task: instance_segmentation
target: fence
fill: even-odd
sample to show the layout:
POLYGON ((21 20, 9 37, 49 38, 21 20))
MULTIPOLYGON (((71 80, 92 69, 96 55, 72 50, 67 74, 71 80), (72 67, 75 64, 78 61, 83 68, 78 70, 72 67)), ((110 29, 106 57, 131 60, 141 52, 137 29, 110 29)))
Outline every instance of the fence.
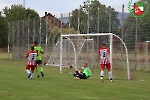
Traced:
MULTIPOLYGON (((122 38, 126 44, 129 52, 129 56, 130 66, 131 68, 136 69, 148 70, 150 69, 149 64, 150 60, 149 59, 149 51, 150 47, 148 42, 150 38, 149 33, 150 32, 148 28, 145 28, 148 26, 141 25, 141 22, 145 20, 143 19, 136 19, 129 14, 128 9, 128 5, 120 5, 112 7, 107 7, 103 6, 97 7, 94 8, 94 4, 88 6, 87 5, 81 6, 79 7, 81 8, 76 9, 71 13, 62 14, 58 15, 53 15, 49 13, 45 13, 45 16, 41 18, 33 19, 21 20, 13 22, 9 22, 9 46, 12 47, 12 58, 24 58, 24 54, 29 50, 31 45, 34 40, 38 41, 39 45, 41 45, 46 53, 44 58, 45 60, 46 61, 50 55, 56 43, 59 39, 60 38, 60 34, 73 34, 77 33, 84 34, 91 33, 89 34, 96 33, 112 33, 116 34, 122 38), (87 9, 82 9, 85 8, 87 9)), ((101 38, 97 38, 98 44, 102 41, 107 41, 107 38, 105 36, 101 38)), ((89 37, 87 38, 91 38, 93 37, 89 37)))

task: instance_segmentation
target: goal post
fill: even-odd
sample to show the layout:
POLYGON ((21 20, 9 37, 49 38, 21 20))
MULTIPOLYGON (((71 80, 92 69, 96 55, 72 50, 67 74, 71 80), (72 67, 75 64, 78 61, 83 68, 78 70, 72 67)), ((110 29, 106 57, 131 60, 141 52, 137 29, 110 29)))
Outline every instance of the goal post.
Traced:
POLYGON ((125 47, 126 56, 127 68, 127 72, 128 80, 130 80, 130 73, 129 60, 127 47, 122 39, 118 36, 114 34, 112 35, 116 37, 123 43, 124 49, 125 47))
POLYGON ((126 72, 127 76, 127 79, 130 80, 130 70, 129 66, 128 53, 127 48, 123 40, 118 36, 112 33, 96 33, 92 34, 93 33, 89 34, 62 34, 60 38, 60 73, 62 73, 63 64, 62 59, 63 61, 63 47, 64 49, 63 44, 64 37, 65 38, 69 39, 69 42, 70 40, 72 47, 73 45, 73 51, 71 52, 74 52, 74 68, 77 69, 78 69, 77 61, 78 57, 77 59, 78 54, 76 52, 75 42, 74 44, 70 38, 71 37, 87 37, 86 39, 88 39, 88 37, 94 37, 104 36, 108 36, 109 38, 109 45, 110 51, 110 55, 109 59, 110 57, 111 68, 113 68, 112 63, 113 63, 112 59, 113 59, 112 55, 113 57, 113 36, 119 39, 122 43, 125 49, 126 55, 126 64, 127 74, 126 72))

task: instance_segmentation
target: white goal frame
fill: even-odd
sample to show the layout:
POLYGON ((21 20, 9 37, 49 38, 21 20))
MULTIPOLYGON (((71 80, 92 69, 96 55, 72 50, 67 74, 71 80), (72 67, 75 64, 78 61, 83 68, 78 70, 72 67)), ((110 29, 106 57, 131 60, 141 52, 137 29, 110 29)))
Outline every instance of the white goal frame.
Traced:
MULTIPOLYGON (((92 33, 90 34, 62 34, 60 38, 60 73, 62 73, 62 66, 63 68, 62 61, 62 54, 63 50, 62 52, 63 48, 62 50, 63 46, 62 44, 63 40, 63 37, 70 39, 67 37, 74 36, 103 36, 101 35, 105 36, 108 35, 109 37, 110 45, 109 49, 110 47, 110 57, 111 69, 112 67, 112 52, 113 48, 112 50, 113 46, 113 36, 117 37, 123 44, 123 45, 125 48, 126 52, 127 66, 127 70, 128 80, 130 80, 130 71, 129 64, 128 55, 128 51, 126 46, 123 40, 118 36, 112 33, 93 33, 95 34, 92 33)), ((74 60, 75 66, 74 66, 76 70, 77 68, 77 63, 76 59, 77 61, 76 57, 75 55, 75 62, 74 60)), ((75 49, 74 47, 74 51, 75 53, 75 49)))

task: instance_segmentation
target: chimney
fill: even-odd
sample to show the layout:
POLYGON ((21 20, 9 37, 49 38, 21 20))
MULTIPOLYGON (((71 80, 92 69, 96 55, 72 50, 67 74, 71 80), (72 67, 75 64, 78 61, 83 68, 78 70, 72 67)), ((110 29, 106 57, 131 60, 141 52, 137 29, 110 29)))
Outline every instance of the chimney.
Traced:
POLYGON ((45 12, 45 15, 47 15, 47 12, 45 12))

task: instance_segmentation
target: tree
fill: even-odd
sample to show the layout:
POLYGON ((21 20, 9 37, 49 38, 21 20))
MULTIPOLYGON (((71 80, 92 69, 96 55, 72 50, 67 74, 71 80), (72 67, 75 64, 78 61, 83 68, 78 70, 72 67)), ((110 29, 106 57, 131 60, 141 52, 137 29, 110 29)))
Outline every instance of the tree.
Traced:
MULTIPOLYGON (((139 24, 138 27, 139 25, 138 31, 138 35, 140 36, 138 36, 140 41, 145 42, 145 41, 149 41, 150 39, 150 17, 149 19, 150 13, 150 6, 149 3, 147 7, 145 7, 145 11, 147 9, 149 9, 145 16, 141 19, 139 19, 139 24)), ((150 3, 150 0, 147 1, 150 3)))
POLYGON ((25 18, 27 19, 28 18, 35 18, 39 17, 38 13, 34 10, 30 10, 32 9, 28 8, 24 11, 26 12, 25 16, 26 14, 25 18))
MULTIPOLYGON (((126 44, 128 48, 128 49, 133 50, 135 49, 134 45, 135 43, 135 39, 136 25, 136 20, 133 16, 129 15, 128 16, 124 21, 124 25, 120 27, 123 28, 123 39, 126 44)), ((121 32, 120 34, 122 34, 121 32)))
POLYGON ((87 17, 86 14, 84 13, 82 8, 81 9, 76 9, 72 12, 72 17, 70 18, 70 23, 72 28, 73 27, 75 30, 78 30, 79 29, 80 30, 80 33, 86 33, 86 27, 87 27, 87 23, 86 22, 87 17), (78 24, 78 20, 79 20, 80 23, 78 24), (81 17, 78 19, 78 16, 81 17), (80 25, 79 24, 80 24, 80 25), (79 26, 78 25, 79 25, 79 26))
MULTIPOLYGON (((54 44, 57 43, 57 42, 60 38, 61 33, 61 29, 57 26, 56 26, 51 30, 49 38, 49 42, 54 44)), ((74 30, 76 29, 72 28, 62 28, 62 34, 68 34, 70 32, 71 34, 75 34, 78 32, 74 30)))
MULTIPOLYGON (((4 43, 4 39, 6 40, 7 36, 8 38, 8 22, 12 24, 9 25, 9 30, 11 30, 11 28, 13 28, 19 30, 18 32, 20 32, 20 36, 24 34, 22 33, 24 30, 28 30, 26 29, 28 26, 28 24, 25 24, 28 23, 32 22, 30 23, 32 24, 29 24, 31 26, 33 25, 33 22, 30 21, 29 19, 34 18, 38 18, 39 20, 39 16, 38 13, 33 10, 32 10, 29 8, 25 9, 22 5, 12 5, 10 8, 6 6, 3 10, 4 18, 3 17, 1 18, 6 20, 1 21, 4 23, 0 23, 1 24, 6 25, 4 26, 1 25, 0 28, 4 30, 0 30, 3 31, 5 30, 5 32, 1 32, 0 35, 1 35, 0 39, 3 36, 3 39, 1 39, 0 40, 1 45, 2 44, 4 44, 3 41, 4 43), (23 25, 25 26, 22 28, 18 28, 18 26, 20 27, 24 26, 23 25), (14 22, 13 26, 12 23, 12 22, 14 22), (22 21, 25 20, 27 21, 22 21), (5 28, 6 26, 7 28, 5 28)), ((13 32, 14 31, 10 31, 10 34, 12 37, 13 32)), ((5 45, 6 47, 7 42, 5 41, 5 45)), ((31 28, 33 28, 34 27, 30 27, 30 28, 30 30, 32 30, 31 28)), ((28 32, 23 32, 26 33, 28 32)), ((14 33, 16 33, 15 31, 14 33)))
MULTIPOLYGON (((127 45, 129 48, 134 50, 134 48, 133 44, 135 44, 135 37, 137 33, 137 42, 142 42, 149 41, 150 39, 150 25, 149 27, 150 23, 150 17, 149 19, 150 13, 150 9, 149 9, 147 14, 142 18, 137 18, 136 20, 136 18, 129 14, 129 16, 125 19, 123 28, 124 30, 124 35, 123 33, 125 43, 127 43, 127 45), (136 34, 136 30, 137 28, 137 32, 136 34), (130 45, 132 45, 132 49, 131 47, 130 45), (136 22, 137 19, 137 23, 136 22)), ((150 5, 149 5, 145 7, 145 11, 147 8, 150 8, 150 5)), ((147 1, 150 2, 150 0, 147 1)), ((141 2, 140 0, 139 2, 141 2)))
POLYGON ((11 8, 9 8, 6 6, 3 10, 4 14, 8 21, 8 22, 13 21, 26 19, 31 18, 39 17, 38 13, 33 10, 32 10, 29 8, 25 9, 22 5, 12 5, 11 8))
POLYGON ((6 47, 8 43, 8 26, 7 21, 2 15, 1 17, 1 12, 0 15, 0 47, 6 47))
POLYGON ((87 0, 88 1, 84 2, 84 6, 80 6, 80 8, 78 9, 76 9, 72 11, 71 22, 70 22, 73 28, 74 27, 77 31, 79 27, 80 33, 89 33, 87 32, 92 33, 103 32, 107 32, 112 31, 110 32, 116 33, 120 24, 119 19, 117 17, 118 12, 117 12, 113 9, 115 8, 107 7, 106 6, 101 4, 98 0, 95 0, 90 2, 87 0), (112 30, 109 30, 110 29, 112 30))

